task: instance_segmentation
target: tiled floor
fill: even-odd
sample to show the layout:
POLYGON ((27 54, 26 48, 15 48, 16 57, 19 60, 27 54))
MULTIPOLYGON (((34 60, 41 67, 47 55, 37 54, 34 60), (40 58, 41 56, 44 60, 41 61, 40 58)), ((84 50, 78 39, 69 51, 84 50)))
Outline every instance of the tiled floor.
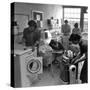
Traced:
POLYGON ((40 78, 40 79, 36 81, 36 82, 31 85, 34 86, 45 86, 58 85, 62 85, 67 84, 61 80, 60 77, 60 68, 59 68, 55 65, 53 65, 52 68, 53 68, 53 72, 52 73, 50 68, 44 68, 44 70, 43 74, 39 76, 40 78))

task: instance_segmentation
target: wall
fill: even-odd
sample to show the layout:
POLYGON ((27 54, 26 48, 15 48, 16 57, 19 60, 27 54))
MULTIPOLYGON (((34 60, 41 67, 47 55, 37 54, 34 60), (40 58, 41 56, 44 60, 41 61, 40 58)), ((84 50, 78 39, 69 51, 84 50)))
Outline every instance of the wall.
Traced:
POLYGON ((24 14, 29 15, 29 19, 32 19, 32 10, 35 10, 40 11, 44 13, 43 20, 43 27, 44 29, 48 29, 47 23, 47 19, 49 19, 53 16, 55 19, 59 19, 60 25, 61 26, 62 12, 62 6, 60 5, 46 4, 39 4, 25 3, 15 3, 15 14, 18 14, 16 13, 20 14, 24 14))

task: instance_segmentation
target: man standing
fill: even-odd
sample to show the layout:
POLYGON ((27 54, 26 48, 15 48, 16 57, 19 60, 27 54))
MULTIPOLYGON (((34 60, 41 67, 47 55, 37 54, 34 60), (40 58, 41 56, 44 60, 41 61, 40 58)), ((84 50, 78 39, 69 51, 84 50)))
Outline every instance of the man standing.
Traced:
POLYGON ((63 38, 62 43, 63 45, 66 50, 68 49, 69 39, 68 41, 71 31, 70 25, 69 25, 67 20, 64 21, 65 25, 64 23, 61 27, 61 32, 63 33, 63 37, 62 40, 63 38))

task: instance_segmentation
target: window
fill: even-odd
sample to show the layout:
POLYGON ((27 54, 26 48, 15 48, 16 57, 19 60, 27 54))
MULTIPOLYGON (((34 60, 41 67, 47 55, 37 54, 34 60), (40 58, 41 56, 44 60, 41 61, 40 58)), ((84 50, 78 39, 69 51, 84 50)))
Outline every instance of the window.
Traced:
POLYGON ((88 32, 88 13, 85 13, 84 16, 84 31, 87 32, 88 32))
POLYGON ((71 30, 73 28, 75 23, 78 23, 80 28, 80 17, 81 9, 79 8, 74 8, 64 7, 64 20, 66 20, 67 19, 71 27, 71 30))

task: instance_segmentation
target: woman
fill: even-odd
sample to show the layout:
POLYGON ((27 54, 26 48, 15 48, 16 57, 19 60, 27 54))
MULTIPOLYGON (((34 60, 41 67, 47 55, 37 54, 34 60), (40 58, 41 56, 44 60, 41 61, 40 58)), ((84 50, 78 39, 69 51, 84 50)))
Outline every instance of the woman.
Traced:
POLYGON ((75 22, 74 27, 72 31, 72 34, 76 34, 81 35, 81 32, 79 28, 78 27, 78 23, 76 23, 75 22))
POLYGON ((28 26, 30 27, 25 28, 23 32, 23 39, 25 43, 25 44, 28 48, 30 46, 34 46, 37 42, 37 40, 38 42, 40 38, 40 34, 37 28, 37 25, 35 21, 31 20, 28 22, 28 26))
POLYGON ((87 58, 88 60, 88 55, 87 57, 88 53, 87 55, 88 51, 87 48, 88 50, 87 44, 87 40, 82 39, 80 35, 74 34, 73 33, 70 37, 69 41, 73 43, 71 44, 74 44, 74 48, 76 45, 76 48, 78 44, 80 48, 80 53, 78 53, 76 57, 71 61, 71 63, 76 65, 77 66, 79 62, 85 61, 84 62, 81 72, 80 77, 80 78, 82 82, 83 83, 87 83, 88 82, 87 78, 87 74, 88 68, 87 69, 88 65, 87 67, 88 63, 87 65, 88 61, 87 58))

